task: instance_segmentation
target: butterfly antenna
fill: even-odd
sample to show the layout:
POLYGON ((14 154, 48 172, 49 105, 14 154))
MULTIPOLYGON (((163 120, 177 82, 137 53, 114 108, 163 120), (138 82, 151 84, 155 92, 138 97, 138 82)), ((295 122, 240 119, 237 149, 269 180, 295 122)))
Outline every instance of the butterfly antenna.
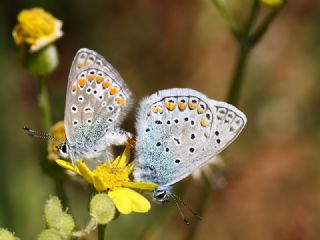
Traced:
POLYGON ((43 139, 53 141, 57 141, 62 144, 64 142, 62 141, 61 140, 54 137, 48 134, 41 132, 36 131, 25 126, 23 128, 26 132, 27 130, 28 135, 34 137, 43 139))
POLYGON ((196 217, 200 220, 202 220, 202 217, 197 213, 190 208, 180 197, 176 195, 171 193, 171 194, 176 200, 174 201, 179 201, 182 205, 188 209, 189 211, 190 212, 196 217))
POLYGON ((179 201, 174 194, 171 194, 171 196, 175 203, 178 209, 180 215, 186 225, 189 225, 190 223, 184 215, 178 201, 179 201))

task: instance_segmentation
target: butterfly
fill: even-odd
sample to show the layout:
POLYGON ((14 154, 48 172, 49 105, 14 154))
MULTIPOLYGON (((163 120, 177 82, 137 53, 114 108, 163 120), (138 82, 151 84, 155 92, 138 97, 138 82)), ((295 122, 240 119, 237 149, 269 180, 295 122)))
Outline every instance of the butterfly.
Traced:
POLYGON ((119 126, 122 120, 126 115, 132 103, 132 94, 118 72, 100 55, 92 50, 82 48, 76 54, 72 63, 68 79, 66 98, 64 121, 66 134, 66 141, 62 143, 58 149, 62 157, 66 158, 70 158, 73 163, 80 160, 88 162, 103 162, 112 157, 110 149, 110 145, 122 145, 126 143, 131 136, 131 134, 121 129, 119 126))
POLYGON ((136 124, 137 137, 136 142, 136 157, 137 165, 133 173, 135 180, 155 183, 159 185, 153 192, 153 196, 156 202, 162 203, 168 200, 172 196, 171 191, 172 185, 185 178, 191 174, 194 170, 199 168, 223 150, 236 139, 246 124, 246 116, 239 110, 235 107, 224 102, 217 101, 210 99, 200 92, 190 89, 177 88, 160 91, 144 99, 140 104, 136 124))

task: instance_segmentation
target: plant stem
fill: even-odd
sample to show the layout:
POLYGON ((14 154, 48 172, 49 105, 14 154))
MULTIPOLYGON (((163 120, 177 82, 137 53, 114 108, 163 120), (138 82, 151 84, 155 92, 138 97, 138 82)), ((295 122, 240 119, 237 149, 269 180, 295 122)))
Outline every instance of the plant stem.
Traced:
POLYGON ((41 112, 43 127, 46 132, 49 131, 49 130, 52 125, 51 115, 51 111, 48 94, 47 89, 45 85, 45 81, 44 77, 38 76, 38 104, 41 112))
POLYGON ((240 48, 237 59, 234 72, 233 75, 231 84, 229 88, 229 91, 227 95, 226 101, 231 104, 236 105, 237 105, 239 98, 241 90, 241 87, 243 83, 245 71, 248 60, 249 55, 251 48, 250 44, 248 44, 245 42, 241 43, 240 44, 240 48))
MULTIPOLYGON (((65 206, 67 203, 67 197, 63 185, 65 176, 61 169, 47 159, 46 154, 40 157, 42 158, 41 164, 42 170, 49 176, 53 179, 55 185, 55 189, 56 193, 61 201, 65 206)), ((43 128, 45 132, 48 132, 52 124, 51 114, 51 110, 48 93, 45 82, 44 76, 37 76, 38 84, 38 105, 40 109, 43 128)))
MULTIPOLYGON (((229 89, 226 99, 228 103, 235 105, 239 104, 238 103, 244 78, 246 68, 251 51, 254 48, 264 35, 272 22, 279 12, 280 8, 271 10, 269 14, 265 18, 262 22, 257 28, 255 32, 251 34, 251 32, 257 18, 260 8, 260 4, 258 0, 254 0, 251 12, 249 17, 242 32, 237 31, 237 35, 232 29, 232 32, 239 45, 239 51, 234 70, 231 83, 229 89)), ((199 200, 197 208, 197 213, 202 217, 210 198, 213 186, 214 183, 209 181, 204 177, 206 185, 205 185, 200 194, 199 200)), ((194 240, 196 232, 199 225, 199 220, 192 225, 192 226, 187 237, 188 240, 194 240)), ((212 0, 216 5, 217 0, 212 0)), ((222 10, 227 12, 226 8, 222 10)), ((232 18, 228 16, 227 20, 232 18)))
POLYGON ((98 227, 98 240, 104 240, 105 238, 105 233, 106 225, 104 224, 99 224, 98 227))

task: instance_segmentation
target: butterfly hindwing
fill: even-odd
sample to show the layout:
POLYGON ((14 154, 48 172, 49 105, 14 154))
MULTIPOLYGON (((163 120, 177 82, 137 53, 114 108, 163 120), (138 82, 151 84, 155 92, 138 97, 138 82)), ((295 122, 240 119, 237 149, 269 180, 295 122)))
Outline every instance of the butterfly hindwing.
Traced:
POLYGON ((67 95, 65 111, 65 125, 67 138, 70 144, 76 145, 78 154, 85 156, 85 152, 89 156, 93 152, 98 152, 104 150, 108 144, 103 139, 107 133, 114 131, 114 127, 120 125, 122 119, 125 115, 129 107, 132 100, 131 93, 117 71, 101 56, 92 50, 86 49, 80 49, 77 53, 72 64, 69 76, 67 91, 67 95))
POLYGON ((188 176, 194 170, 204 164, 214 156, 218 154, 232 142, 238 135, 244 127, 246 120, 245 116, 236 108, 224 102, 218 102, 210 99, 198 92, 190 89, 170 89, 161 91, 146 98, 140 105, 137 123, 137 156, 138 166, 134 174, 137 180, 154 182, 163 186, 170 185, 188 176))

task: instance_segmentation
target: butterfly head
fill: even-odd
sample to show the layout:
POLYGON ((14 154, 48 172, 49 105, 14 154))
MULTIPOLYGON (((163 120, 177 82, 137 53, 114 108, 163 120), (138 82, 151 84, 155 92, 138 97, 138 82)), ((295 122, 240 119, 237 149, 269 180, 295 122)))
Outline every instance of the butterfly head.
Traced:
POLYGON ((162 204, 168 201, 171 195, 171 187, 167 186, 161 186, 157 188, 156 188, 153 193, 154 201, 157 203, 162 204))
POLYGON ((66 158, 70 158, 70 149, 69 145, 67 141, 64 141, 58 148, 59 152, 61 156, 61 157, 66 158))

